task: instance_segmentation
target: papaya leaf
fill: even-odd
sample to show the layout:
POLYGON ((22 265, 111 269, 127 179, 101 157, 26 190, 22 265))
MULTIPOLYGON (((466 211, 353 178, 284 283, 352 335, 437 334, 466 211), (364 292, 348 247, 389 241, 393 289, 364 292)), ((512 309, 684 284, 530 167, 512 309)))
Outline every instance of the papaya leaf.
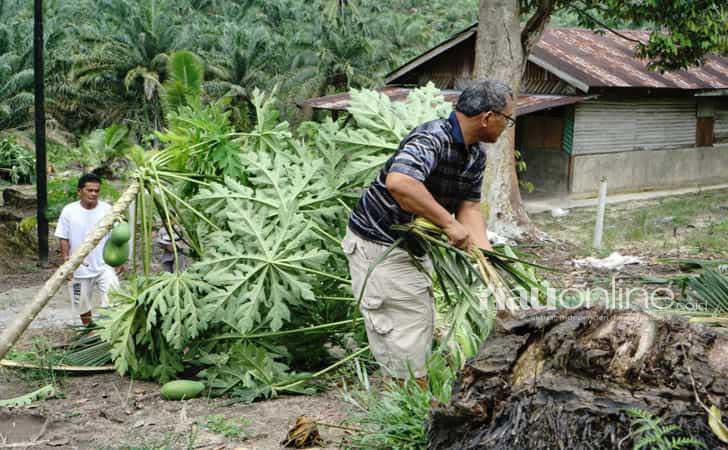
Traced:
POLYGON ((212 233, 207 236, 206 255, 195 267, 204 277, 206 281, 219 289, 210 294, 208 301, 213 304, 220 315, 234 321, 236 330, 244 334, 263 322, 268 324, 272 330, 279 330, 290 318, 289 305, 298 304, 302 301, 314 301, 313 284, 315 276, 328 276, 314 269, 330 255, 315 244, 321 239, 301 214, 294 212, 282 213, 276 218, 268 219, 265 213, 266 209, 239 202, 228 202, 226 209, 228 232, 212 233))
MULTIPOLYGON (((199 376, 206 379, 206 385, 210 387, 214 395, 231 394, 249 403, 258 398, 266 398, 278 394, 272 386, 287 384, 307 375, 305 374, 292 374, 287 365, 278 361, 282 355, 276 353, 250 343, 238 343, 234 344, 225 354, 209 354, 204 357, 205 362, 214 362, 214 364, 201 372, 199 376)), ((291 388, 290 392, 301 393, 310 393, 310 389, 300 388, 291 388)))
POLYGON ((189 272, 173 273, 165 273, 151 277, 139 277, 126 284, 125 289, 111 293, 114 304, 107 317, 100 320, 102 339, 111 345, 110 353, 116 369, 121 374, 130 373, 138 377, 148 378, 152 377, 165 382, 182 370, 182 350, 209 325, 212 315, 212 309, 204 304, 205 295, 213 288, 202 281, 197 274, 189 272))
POLYGON ((249 133, 245 133, 243 138, 244 146, 248 151, 255 152, 275 152, 287 146, 286 141, 291 139, 292 135, 288 122, 281 122, 278 111, 275 107, 275 89, 271 94, 267 96, 256 88, 253 92, 251 100, 256 112, 256 122, 254 127, 249 133))
POLYGON ((190 272, 160 273, 139 296, 139 301, 148 307, 146 318, 146 328, 148 332, 159 326, 167 342, 176 350, 182 350, 186 344, 195 338, 206 328, 209 321, 210 308, 205 308, 198 299, 205 296, 210 290, 210 286, 199 278, 197 274, 190 272))

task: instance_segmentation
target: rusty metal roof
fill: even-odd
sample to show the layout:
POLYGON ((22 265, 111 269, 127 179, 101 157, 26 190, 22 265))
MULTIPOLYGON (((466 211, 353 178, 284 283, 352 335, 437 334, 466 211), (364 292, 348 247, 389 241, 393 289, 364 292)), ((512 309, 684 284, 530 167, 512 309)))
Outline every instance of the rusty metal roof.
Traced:
MULTIPOLYGON (((709 55, 701 66, 685 70, 661 73, 647 69, 645 60, 636 58, 633 50, 635 43, 610 32, 601 35, 585 29, 563 28, 545 29, 541 38, 533 50, 529 60, 558 75, 565 75, 578 81, 589 87, 630 87, 653 88, 673 88, 693 90, 706 89, 719 89, 728 87, 728 56, 709 55)), ((647 42, 650 34, 646 31, 627 30, 618 32, 631 39, 647 42)))
POLYGON ((582 96, 545 95, 523 94, 518 96, 516 111, 518 115, 525 115, 534 112, 555 107, 582 102, 589 98, 582 96))
MULTIPOLYGON (((545 30, 529 57, 529 61, 545 69, 584 92, 588 92, 590 87, 674 88, 692 90, 728 88, 728 56, 707 55, 703 65, 686 70, 661 73, 647 69, 647 62, 634 57, 635 43, 610 32, 598 34, 590 30, 573 28, 551 28, 545 30)), ((395 82, 404 75, 452 48, 477 35, 477 23, 455 35, 446 41, 416 57, 393 71, 384 78, 387 83, 395 82)), ((649 36, 647 31, 624 30, 618 32, 628 38, 646 42, 649 36)))
MULTIPOLYGON (((579 96, 539 95, 520 95, 517 102, 516 111, 518 115, 523 115, 541 110, 584 101, 587 97, 579 96)), ((311 107, 312 109, 325 110, 344 111, 348 108, 350 99, 349 93, 344 93, 309 99, 298 103, 300 107, 311 107)), ((393 101, 404 101, 413 89, 396 86, 386 86, 376 90, 386 95, 393 101)), ((446 100, 454 104, 460 95, 460 91, 454 90, 443 90, 442 93, 446 100)))

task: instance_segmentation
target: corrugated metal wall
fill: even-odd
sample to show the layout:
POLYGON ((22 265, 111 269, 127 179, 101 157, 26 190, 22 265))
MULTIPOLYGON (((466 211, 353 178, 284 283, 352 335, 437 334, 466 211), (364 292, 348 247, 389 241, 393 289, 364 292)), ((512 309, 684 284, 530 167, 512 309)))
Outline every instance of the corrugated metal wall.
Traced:
POLYGON ((714 143, 728 143, 728 104, 718 104, 714 112, 714 143))
POLYGON ((598 99, 576 105, 573 144, 573 154, 588 154, 671 148, 683 148, 695 145, 696 133, 696 100, 692 98, 671 98, 665 99, 643 98, 638 99, 602 101, 598 99))

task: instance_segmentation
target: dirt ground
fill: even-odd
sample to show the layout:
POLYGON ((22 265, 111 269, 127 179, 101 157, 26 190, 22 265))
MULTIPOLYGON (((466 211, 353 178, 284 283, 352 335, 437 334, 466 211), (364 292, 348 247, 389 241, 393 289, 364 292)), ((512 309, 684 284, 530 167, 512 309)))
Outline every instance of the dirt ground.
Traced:
MULTIPOLYGON (((306 415, 327 423, 338 423, 345 418, 345 407, 333 391, 309 397, 284 397, 248 405, 240 404, 225 406, 225 399, 197 399, 185 401, 165 401, 160 398, 158 384, 147 382, 135 382, 112 373, 92 376, 68 377, 60 380, 62 397, 4 411, 0 409, 0 449, 5 443, 36 442, 33 448, 99 449, 154 449, 158 448, 231 449, 276 449, 298 416, 306 415), (231 436, 209 424, 216 421, 218 414, 235 426, 229 432, 231 436)), ((22 380, 6 369, 1 376, 0 398, 9 398, 26 393, 30 383, 22 380)), ((338 429, 319 427, 322 437, 334 447, 343 434, 338 429)))
MULTIPOLYGON (((210 449, 276 449, 298 416, 306 415, 325 423, 337 425, 344 421, 348 406, 335 389, 313 396, 292 396, 246 405, 240 404, 226 405, 226 399, 198 399, 181 402, 163 401, 158 394, 159 386, 154 383, 134 381, 111 373, 58 378, 60 393, 56 398, 13 409, 0 409, 0 448, 18 448, 17 443, 33 443, 32 448, 125 449, 189 448, 210 449)), ((547 232, 551 239, 521 247, 540 263, 561 271, 543 274, 553 285, 561 288, 655 286, 645 282, 644 277, 664 277, 683 273, 684 267, 659 261, 664 257, 728 258, 727 190, 705 196, 678 198, 671 204, 669 200, 610 206, 607 215, 605 248, 600 251, 591 250, 588 245, 593 227, 593 209, 587 208, 572 211, 568 217, 553 218, 547 212, 533 217, 539 228, 547 232), (588 255, 603 257, 613 251, 642 258, 641 262, 613 272, 576 267, 574 260, 588 255)), ((0 265, 0 329, 5 327, 50 275, 54 267, 43 269, 35 267, 33 253, 13 251, 9 256, 6 248, 5 258, 12 258, 12 264, 0 265)), ((50 342, 61 342, 67 334, 64 327, 78 321, 69 310, 65 290, 62 289, 26 332, 18 348, 27 350, 33 337, 43 336, 50 342)), ((51 381, 49 374, 25 374, 13 369, 0 369, 0 398, 9 398, 29 392, 51 381)), ((344 432, 338 428, 319 426, 327 448, 338 448, 344 432)), ((57 255, 52 251, 51 263, 58 264, 57 255)))

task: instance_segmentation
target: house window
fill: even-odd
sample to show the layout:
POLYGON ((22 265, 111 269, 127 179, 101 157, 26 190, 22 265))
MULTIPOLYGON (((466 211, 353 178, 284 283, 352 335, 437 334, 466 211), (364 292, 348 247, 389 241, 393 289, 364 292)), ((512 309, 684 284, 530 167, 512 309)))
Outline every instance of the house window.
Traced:
POLYGON ((714 117, 697 117, 696 136, 696 146, 699 147, 713 146, 714 134, 714 117))

